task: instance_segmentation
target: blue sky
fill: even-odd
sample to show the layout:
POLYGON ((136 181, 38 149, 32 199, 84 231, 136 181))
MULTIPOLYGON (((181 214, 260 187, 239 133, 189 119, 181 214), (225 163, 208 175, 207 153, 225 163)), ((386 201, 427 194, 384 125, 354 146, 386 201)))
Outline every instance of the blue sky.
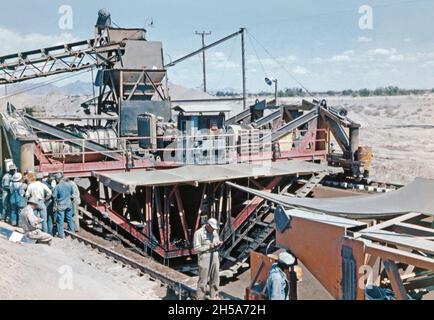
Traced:
MULTIPOLYGON (((200 38, 193 33, 197 30, 212 31, 212 35, 206 38, 210 42, 235 31, 240 27, 247 27, 246 47, 248 88, 253 91, 270 89, 264 84, 264 76, 278 78, 280 87, 298 87, 294 77, 311 90, 320 90, 371 87, 394 85, 407 88, 434 88, 434 35, 434 0, 379 0, 375 1, 339 0, 296 0, 288 1, 266 0, 235 1, 221 0, 217 1, 201 0, 116 1, 84 0, 68 1, 46 0, 32 1, 16 0, 3 3, 0 15, 0 52, 4 54, 21 50, 38 48, 67 41, 91 37, 98 9, 108 8, 115 23, 123 27, 142 27, 153 19, 154 27, 147 27, 149 40, 162 40, 167 60, 176 58, 200 46, 200 38), (57 26, 60 16, 58 12, 60 5, 70 5, 73 10, 73 30, 62 30, 57 26), (359 25, 359 8, 364 5, 372 6, 373 30, 360 30, 359 25), (266 48, 272 58, 262 47, 266 48)), ((237 89, 241 88, 239 39, 235 39, 208 52, 208 88, 215 89, 228 87, 237 89)), ((201 62, 200 57, 195 57, 169 70, 170 81, 191 87, 202 86, 201 62)))

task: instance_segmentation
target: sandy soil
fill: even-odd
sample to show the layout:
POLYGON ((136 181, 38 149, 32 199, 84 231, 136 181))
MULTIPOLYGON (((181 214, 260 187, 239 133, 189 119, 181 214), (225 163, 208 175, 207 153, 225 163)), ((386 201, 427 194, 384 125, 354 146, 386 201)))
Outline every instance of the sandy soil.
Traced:
POLYGON ((70 239, 63 240, 55 239, 51 247, 46 245, 32 244, 15 244, 0 236, 0 268, 2 272, 0 279, 0 300, 9 299, 97 299, 101 300, 108 299, 162 299, 161 292, 157 283, 143 279, 140 284, 133 287, 127 282, 123 283, 120 279, 89 264, 85 258, 86 250, 77 249, 77 245, 71 243, 70 239), (67 277, 65 273, 71 274, 71 278, 67 277))
MULTIPOLYGON (((434 178, 434 158, 431 154, 434 150, 434 141, 432 137, 434 133, 434 93, 420 96, 372 97, 326 97, 329 105, 345 107, 349 112, 349 117, 362 125, 360 137, 362 145, 372 146, 374 154, 372 175, 374 179, 383 182, 406 184, 418 176, 428 178, 434 178)), ((55 92, 45 95, 33 95, 29 92, 6 99, 12 101, 18 108, 31 107, 36 115, 82 115, 80 104, 90 97, 83 96, 63 96, 55 92)), ((186 88, 172 84, 170 92, 173 99, 198 99, 210 96, 197 90, 186 88)), ((233 115, 242 109, 242 102, 222 102, 232 107, 233 115)), ((281 98, 280 101, 286 103, 300 103, 302 98, 281 98)), ((6 100, 0 97, 0 106, 4 108, 6 100)), ((255 98, 249 98, 249 104, 254 102, 255 98)))
MULTIPOLYGON (((381 182, 398 183, 405 184, 412 181, 416 177, 434 178, 434 142, 433 138, 434 134, 434 95, 384 97, 331 97, 327 98, 328 105, 345 107, 348 111, 348 117, 361 124, 360 141, 361 145, 372 146, 374 155, 372 175, 374 179, 381 182)), ((301 101, 299 98, 284 99, 285 102, 301 101)))

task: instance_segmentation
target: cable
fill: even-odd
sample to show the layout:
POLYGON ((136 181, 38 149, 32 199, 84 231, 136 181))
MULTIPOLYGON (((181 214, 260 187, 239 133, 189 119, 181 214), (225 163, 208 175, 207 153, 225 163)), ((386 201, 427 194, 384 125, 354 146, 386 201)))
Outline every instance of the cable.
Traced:
POLYGON ((267 72, 266 72, 262 62, 261 59, 260 59, 256 49, 250 36, 248 38, 252 48, 258 61, 260 64, 260 65, 265 77, 267 76, 267 72))
POLYGON ((287 72, 290 77, 303 89, 308 93, 311 97, 316 98, 298 79, 294 76, 293 75, 285 66, 281 63, 267 50, 265 46, 264 46, 246 29, 248 35, 254 39, 270 57, 271 59, 275 61, 275 63, 279 65, 283 70, 287 72))
POLYGON ((216 88, 218 88, 224 77, 227 70, 227 66, 229 62, 229 61, 232 57, 235 45, 236 39, 237 38, 233 38, 232 41, 232 42, 229 55, 225 62, 224 68, 221 76, 217 83, 216 88))

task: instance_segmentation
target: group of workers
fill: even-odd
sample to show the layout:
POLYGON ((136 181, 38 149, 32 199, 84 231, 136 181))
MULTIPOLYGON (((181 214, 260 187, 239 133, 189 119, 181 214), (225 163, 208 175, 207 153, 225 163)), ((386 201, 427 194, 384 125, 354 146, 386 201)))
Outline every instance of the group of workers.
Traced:
MULTIPOLYGON (((4 175, 1 182, 2 192, 2 207, 0 220, 22 228, 28 237, 38 242, 50 244, 53 236, 64 238, 64 230, 65 218, 69 232, 75 232, 79 226, 78 219, 78 207, 80 203, 80 195, 77 183, 60 173, 45 175, 38 171, 32 179, 28 172, 24 177, 17 169, 15 165, 11 165, 8 172, 4 175)), ((219 237, 217 220, 211 217, 205 224, 194 233, 194 249, 198 256, 199 274, 197 292, 197 299, 202 300, 206 298, 209 289, 209 298, 213 300, 219 300, 219 273, 220 269, 219 250, 223 243, 219 237)), ((266 285, 266 294, 268 300, 285 300, 289 293, 289 282, 285 272, 294 262, 294 257, 285 251, 278 255, 278 261, 270 268, 266 285)))
POLYGON ((78 230, 78 207, 80 203, 80 193, 77 185, 73 180, 66 177, 61 173, 49 174, 26 172, 24 176, 17 170, 16 166, 11 164, 9 170, 2 178, 1 184, 2 190, 2 207, 0 220, 7 222, 14 226, 21 227, 29 238, 42 243, 51 243, 52 237, 56 236, 63 239, 65 218, 69 232, 74 232, 78 230))
MULTIPOLYGON (((218 229, 218 223, 216 219, 211 218, 205 224, 194 233, 193 243, 195 252, 198 256, 198 263, 199 273, 196 298, 199 300, 203 300, 207 297, 212 300, 219 300, 219 250, 222 244, 223 244, 219 237, 218 229)), ((287 275, 289 270, 296 262, 295 258, 288 252, 284 251, 278 254, 277 262, 272 265, 268 273, 265 292, 267 300, 284 300, 288 299, 290 292, 290 283, 287 275)))

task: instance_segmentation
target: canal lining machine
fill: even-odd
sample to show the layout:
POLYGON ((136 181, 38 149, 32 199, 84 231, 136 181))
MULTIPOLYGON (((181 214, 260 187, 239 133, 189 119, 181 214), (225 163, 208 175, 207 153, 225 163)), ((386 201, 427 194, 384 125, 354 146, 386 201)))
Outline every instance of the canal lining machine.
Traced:
POLYGON ((250 252, 259 249, 273 234, 273 206, 259 197, 251 197, 233 189, 224 182, 229 181, 246 186, 252 185, 261 190, 283 194, 290 192, 305 198, 325 176, 332 175, 359 180, 369 176, 371 149, 358 146, 359 125, 348 118, 344 109, 331 107, 323 100, 304 101, 299 105, 278 105, 274 102, 256 101, 250 108, 246 104, 244 57, 244 28, 234 33, 168 64, 164 64, 162 42, 146 40, 146 29, 112 28, 110 13, 101 9, 95 28, 95 35, 92 39, 8 55, 0 58, 0 84, 5 85, 82 70, 98 69, 94 82, 98 95, 82 104, 84 115, 79 118, 55 116, 55 121, 32 116, 9 103, 1 116, 1 160, 3 172, 12 160, 22 172, 63 173, 82 182, 82 214, 84 219, 91 219, 119 237, 168 263, 188 272, 192 256, 192 239, 194 231, 210 216, 217 218, 221 226, 223 268, 231 275, 244 266, 250 252), (164 83, 167 68, 236 36, 241 36, 243 71, 243 111, 228 119, 231 109, 219 103, 211 106, 204 100, 173 105, 164 83), (336 141, 342 152, 331 151, 331 141, 336 141))

